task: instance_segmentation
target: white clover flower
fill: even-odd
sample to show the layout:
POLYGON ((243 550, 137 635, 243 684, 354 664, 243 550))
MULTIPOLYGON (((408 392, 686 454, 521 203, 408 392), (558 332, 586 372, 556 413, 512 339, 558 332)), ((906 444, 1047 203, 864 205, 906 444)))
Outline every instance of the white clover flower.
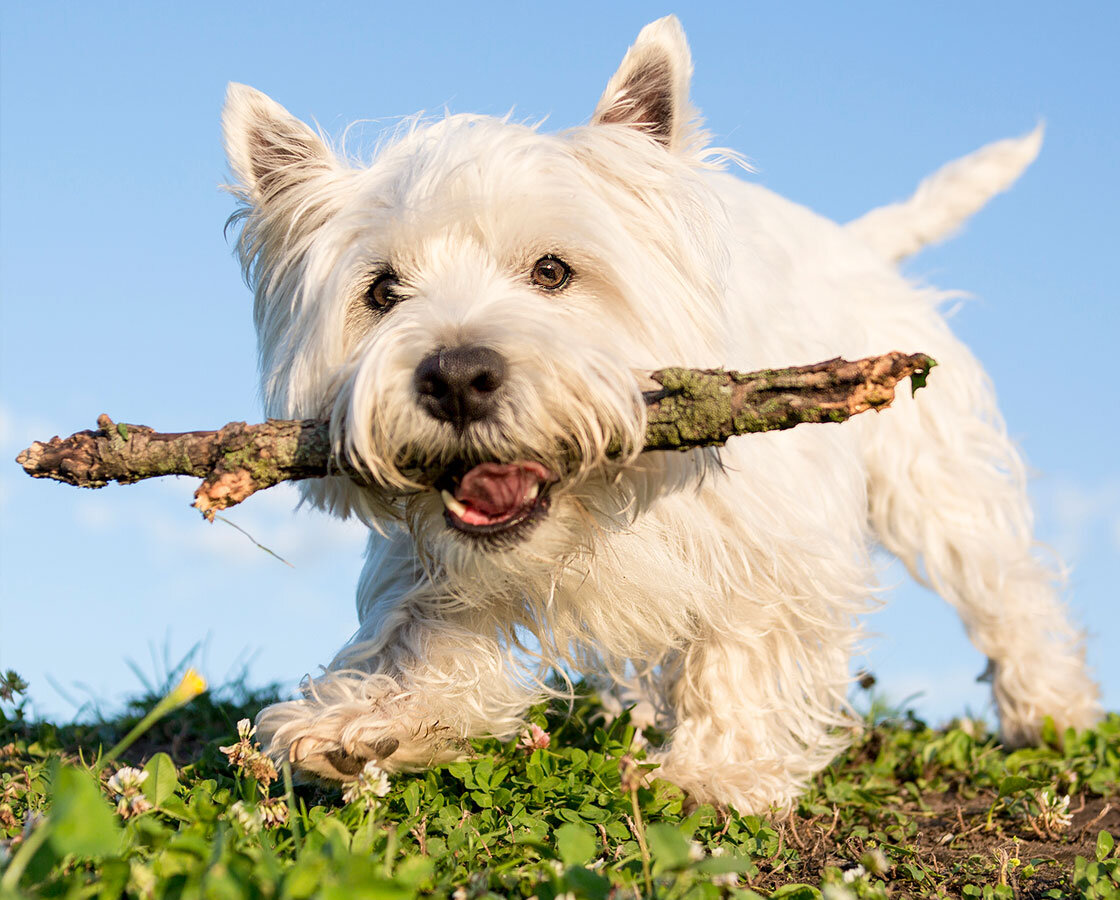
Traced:
POLYGON ((149 776, 149 772, 132 767, 124 766, 108 779, 107 787, 120 798, 132 797, 139 792, 142 784, 149 776))
POLYGON ((289 813, 285 798, 267 798, 261 801, 257 808, 264 826, 269 828, 287 824, 289 813))
POLYGON ((865 875, 866 871, 862 865, 856 865, 855 867, 845 870, 842 875, 843 882, 850 884, 865 875))
POLYGON ((230 806, 228 818, 237 821, 247 833, 252 834, 258 832, 264 825, 263 815, 257 807, 248 805, 243 801, 238 801, 230 806))
POLYGON ((823 886, 821 893, 822 895, 822 900, 857 900, 856 894, 846 885, 833 883, 823 886))
POLYGON ((345 803, 351 803, 363 799, 370 808, 376 803, 376 798, 384 797, 390 790, 389 777, 376 761, 370 760, 365 765, 355 781, 351 783, 342 798, 345 803))
MULTIPOLYGON (((733 872, 717 873, 711 877, 711 883, 718 886, 725 886, 734 887, 738 886, 740 882, 738 873, 733 872)), ((718 845, 710 850, 710 856, 714 858, 725 857, 728 852, 726 847, 722 845, 718 845)))
POLYGON ((698 862, 704 859, 706 855, 706 851, 702 844, 697 841, 693 840, 689 844, 689 857, 691 861, 698 862))
POLYGON ((1044 789, 1036 794, 1036 801, 1040 809, 1040 816, 1045 827, 1053 831, 1063 831, 1068 829, 1072 823, 1072 815, 1068 810, 1070 802, 1069 794, 1059 797, 1055 792, 1048 789, 1044 789))
POLYGON ((534 723, 521 733, 519 744, 520 747, 530 752, 537 749, 545 749, 550 745, 551 739, 550 734, 534 723))
POLYGON ((225 754, 231 766, 241 770, 246 775, 256 780, 263 796, 267 796, 269 785, 279 777, 273 760, 263 754, 253 738, 256 729, 246 717, 237 723, 238 741, 233 744, 219 747, 220 751, 225 754))
POLYGON ((118 813, 124 820, 139 815, 152 809, 153 807, 150 801, 143 794, 137 793, 131 797, 121 796, 118 800, 116 808, 118 813))
POLYGON ((468 894, 465 887, 460 886, 454 890, 451 896, 452 900, 467 900, 468 894))
POLYGON ((890 868, 891 864, 880 848, 875 848, 864 853, 860 859, 860 863, 865 869, 865 870, 877 875, 884 875, 890 868))
POLYGON ((116 811, 122 818, 126 819, 139 815, 152 809, 152 804, 141 792, 142 783, 150 776, 148 772, 132 767, 124 766, 108 779, 107 786, 116 796, 116 811))

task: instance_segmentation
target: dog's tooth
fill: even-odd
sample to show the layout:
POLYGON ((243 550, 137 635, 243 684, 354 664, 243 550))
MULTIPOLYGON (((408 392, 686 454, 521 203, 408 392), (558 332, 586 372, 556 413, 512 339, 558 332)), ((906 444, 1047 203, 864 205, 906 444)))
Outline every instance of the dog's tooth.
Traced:
POLYGON ((464 516, 466 510, 465 506, 461 503, 447 490, 443 489, 440 493, 445 506, 452 513, 460 518, 464 516))
POLYGON ((536 499, 539 493, 540 483, 533 483, 527 492, 526 497, 527 501, 532 501, 536 499))

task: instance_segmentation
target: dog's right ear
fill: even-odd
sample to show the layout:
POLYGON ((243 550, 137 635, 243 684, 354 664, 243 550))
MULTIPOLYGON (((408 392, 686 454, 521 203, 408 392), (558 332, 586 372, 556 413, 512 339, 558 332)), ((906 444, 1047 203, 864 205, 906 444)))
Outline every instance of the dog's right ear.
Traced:
POLYGON ((231 83, 228 88, 222 119, 225 146, 231 170, 253 204, 258 205, 319 174, 325 174, 337 166, 335 158, 319 136, 280 105, 261 92, 242 84, 231 83))
POLYGON ((680 151, 688 145, 696 129, 695 113, 689 102, 689 87, 692 71, 691 55, 679 19, 671 15, 644 26, 607 86, 592 117, 591 124, 622 124, 646 133, 673 151, 680 151))

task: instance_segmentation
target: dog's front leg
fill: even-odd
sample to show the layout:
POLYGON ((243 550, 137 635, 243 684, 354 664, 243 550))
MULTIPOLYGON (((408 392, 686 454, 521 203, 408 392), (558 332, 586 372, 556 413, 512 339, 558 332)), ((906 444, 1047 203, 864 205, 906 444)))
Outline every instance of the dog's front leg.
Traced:
POLYGON ((413 770, 460 757, 467 751, 467 738, 486 735, 508 738, 521 727, 523 711, 538 697, 538 683, 516 663, 494 633, 479 616, 426 618, 410 607, 395 610, 385 626, 367 637, 362 632, 326 672, 303 683, 303 699, 276 704, 263 710, 258 719, 259 733, 268 753, 279 762, 289 760, 298 769, 331 780, 354 779, 368 760, 376 760, 388 771, 413 770))

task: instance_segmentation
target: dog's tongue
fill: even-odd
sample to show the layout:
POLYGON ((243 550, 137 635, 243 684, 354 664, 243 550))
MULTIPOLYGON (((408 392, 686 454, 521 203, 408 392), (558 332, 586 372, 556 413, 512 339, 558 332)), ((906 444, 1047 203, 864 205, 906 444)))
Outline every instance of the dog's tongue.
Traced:
POLYGON ((526 461, 509 464, 483 463, 472 468, 463 477, 453 496, 466 508, 460 518, 467 523, 480 525, 491 524, 510 518, 534 499, 542 484, 555 479, 552 473, 539 463, 526 461))

